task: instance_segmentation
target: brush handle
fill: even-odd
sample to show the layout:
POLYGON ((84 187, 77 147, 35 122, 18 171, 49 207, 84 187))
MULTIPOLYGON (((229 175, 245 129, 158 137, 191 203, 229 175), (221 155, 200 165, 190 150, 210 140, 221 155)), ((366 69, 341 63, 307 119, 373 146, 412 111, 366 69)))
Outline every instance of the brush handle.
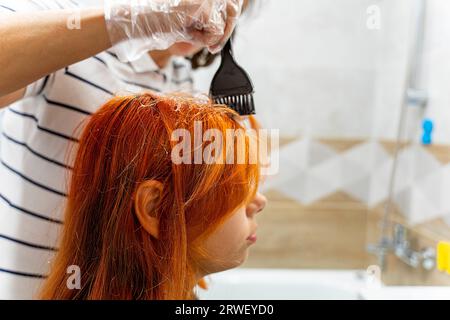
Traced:
POLYGON ((232 43, 230 38, 226 43, 222 50, 221 57, 221 65, 213 78, 210 91, 213 96, 227 96, 244 95, 253 93, 253 86, 250 78, 245 70, 237 64, 233 56, 232 43))
POLYGON ((223 49, 222 48, 221 56, 222 64, 224 68, 224 70, 226 70, 229 72, 235 73, 238 66, 234 58, 232 46, 232 42, 231 37, 226 43, 223 49))
POLYGON ((229 56, 233 57, 232 42, 231 37, 226 43, 221 53, 222 59, 225 59, 225 56, 229 55, 229 56))

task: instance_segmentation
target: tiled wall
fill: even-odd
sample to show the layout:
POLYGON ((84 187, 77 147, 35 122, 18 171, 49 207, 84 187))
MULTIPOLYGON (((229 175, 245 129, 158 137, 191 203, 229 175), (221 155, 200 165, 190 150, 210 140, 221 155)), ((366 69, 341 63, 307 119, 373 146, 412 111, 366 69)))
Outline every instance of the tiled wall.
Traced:
MULTIPOLYGON (((353 138, 381 137, 394 138, 398 122, 401 88, 405 70, 405 36, 407 32, 403 9, 399 4, 404 0, 387 1, 353 0, 340 0, 338 6, 334 0, 261 0, 259 5, 241 24, 235 46, 236 59, 249 71, 255 84, 258 116, 265 126, 281 129, 281 136, 299 136, 353 138), (366 24, 368 18, 367 9, 375 3, 381 9, 381 30, 369 29, 366 24), (400 16, 401 22, 395 22, 400 16)), ((214 68, 198 73, 199 88, 206 91, 214 68)))
MULTIPOLYGON (((262 0, 255 10, 241 26, 235 45, 236 59, 249 71, 255 84, 258 116, 265 126, 279 129, 282 137, 302 137, 304 141, 297 141, 282 151, 281 172, 274 182, 276 190, 307 205, 341 191, 366 204, 369 209, 386 200, 393 161, 393 143, 397 136, 401 107, 407 83, 410 49, 415 38, 415 4, 421 0, 339 0, 339 6, 332 0, 262 0), (374 6, 380 10, 380 29, 367 28, 367 20, 371 14, 366 10, 374 6), (344 141, 349 144, 343 153, 321 143, 323 140, 344 141)), ((412 107, 408 109, 408 136, 414 140, 400 152, 399 169, 394 188, 396 205, 409 217, 409 223, 418 224, 441 217, 450 221, 450 203, 446 194, 450 187, 449 162, 445 159, 450 153, 450 98, 447 87, 450 82, 450 18, 450 2, 441 0, 428 0, 424 52, 420 83, 429 93, 429 106, 424 110, 412 107), (435 125, 433 150, 420 146, 421 122, 425 117, 432 119, 435 125)), ((198 73, 199 88, 208 89, 212 69, 198 73)))
POLYGON ((428 6, 427 5, 428 17, 426 27, 425 49, 423 73, 423 84, 429 94, 429 104, 425 114, 435 122, 436 128, 435 141, 448 144, 450 140, 450 95, 448 94, 450 81, 450 15, 450 2, 439 0, 427 0, 428 6))
MULTIPOLYGON (((403 95, 405 91, 410 50, 415 36, 414 4, 421 0, 339 0, 339 5, 333 0, 260 0, 253 13, 241 24, 235 47, 236 59, 249 71, 255 84, 258 116, 266 126, 281 129, 282 136, 304 136, 332 138, 368 138, 390 140, 396 139, 403 95), (380 29, 367 28, 367 22, 371 15, 366 9, 376 6, 380 11, 380 29)), ((419 85, 429 93, 429 104, 426 110, 409 109, 408 116, 410 120, 408 133, 416 142, 420 141, 422 119, 426 116, 435 122, 434 139, 435 143, 450 144, 450 96, 447 91, 450 80, 450 2, 442 0, 427 0, 424 53, 420 73, 419 85)), ((199 89, 207 90, 215 66, 209 70, 201 71, 197 76, 199 89)))
MULTIPOLYGON (((259 241, 252 249, 246 267, 337 269, 363 269, 378 263, 375 256, 368 254, 366 249, 368 244, 376 244, 380 239, 381 233, 380 222, 383 215, 387 198, 386 182, 382 184, 383 170, 391 161, 394 143, 377 143, 353 140, 327 140, 307 142, 301 139, 287 142, 281 149, 288 148, 297 154, 292 161, 292 157, 285 158, 281 156, 281 174, 266 181, 262 188, 269 200, 267 209, 257 216, 259 241), (341 175, 336 179, 333 171, 342 172, 341 168, 356 171, 350 175, 341 175), (362 153, 366 155, 355 156, 362 153)), ((450 239, 450 228, 441 217, 431 215, 421 221, 416 221, 414 226, 404 212, 415 213, 422 195, 419 191, 413 198, 403 199, 396 199, 390 215, 391 227, 395 222, 410 226, 413 249, 420 250, 427 246, 434 248, 439 240, 450 239)), ((387 268, 383 275, 383 280, 386 284, 399 285, 450 285, 450 278, 447 274, 407 266, 390 252, 387 257, 387 268)), ((438 161, 446 162, 450 160, 449 146, 435 147, 414 152, 438 161)), ((404 194, 417 187, 413 183, 407 182, 413 186, 400 186, 404 194)), ((405 146, 403 148, 405 154, 418 147, 405 146)), ((426 213, 430 214, 428 206, 422 206, 421 214, 426 213)), ((429 167, 415 172, 426 172, 429 167)), ((437 165, 436 170, 443 168, 437 165)))

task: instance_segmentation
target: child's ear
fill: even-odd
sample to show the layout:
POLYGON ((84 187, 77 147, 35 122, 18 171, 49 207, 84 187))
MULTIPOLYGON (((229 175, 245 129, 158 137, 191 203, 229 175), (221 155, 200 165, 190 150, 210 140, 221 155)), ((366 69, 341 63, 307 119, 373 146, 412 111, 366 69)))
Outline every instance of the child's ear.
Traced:
POLYGON ((158 207, 161 200, 163 188, 163 184, 156 180, 148 180, 141 183, 137 188, 134 198, 134 205, 136 214, 139 221, 143 228, 150 234, 157 239, 159 238, 159 218, 156 211, 158 207))

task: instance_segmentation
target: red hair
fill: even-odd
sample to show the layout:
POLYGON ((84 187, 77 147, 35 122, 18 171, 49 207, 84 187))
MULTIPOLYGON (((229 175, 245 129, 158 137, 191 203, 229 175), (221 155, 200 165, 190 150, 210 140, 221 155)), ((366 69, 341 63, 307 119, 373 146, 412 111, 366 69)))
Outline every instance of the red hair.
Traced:
MULTIPOLYGON (((171 151, 176 143, 170 139, 175 129, 182 128, 194 135, 194 121, 201 121, 204 130, 214 128, 223 133, 228 129, 245 129, 237 119, 238 115, 228 108, 177 96, 158 96, 152 93, 146 93, 135 96, 124 96, 116 97, 106 103, 89 119, 80 140, 71 177, 62 238, 58 252, 53 262, 51 272, 41 292, 42 299, 195 299, 193 290, 198 281, 196 261, 204 257, 201 244, 235 209, 244 204, 256 193, 259 177, 259 165, 250 163, 212 164, 175 164, 171 159, 171 151), (159 180, 163 185, 163 194, 157 210, 159 221, 159 238, 155 239, 142 228, 136 216, 134 205, 134 192, 141 183, 148 180, 159 180), (66 269, 72 265, 78 266, 81 271, 81 289, 68 289, 66 282, 69 276, 66 269)), ((247 160, 251 150, 246 139, 247 160)))

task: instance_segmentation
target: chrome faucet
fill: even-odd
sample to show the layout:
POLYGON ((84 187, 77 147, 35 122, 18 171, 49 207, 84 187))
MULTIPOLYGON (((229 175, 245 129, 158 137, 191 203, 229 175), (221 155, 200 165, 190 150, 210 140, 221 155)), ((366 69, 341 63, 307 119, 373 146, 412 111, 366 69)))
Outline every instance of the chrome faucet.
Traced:
POLYGON ((397 136, 397 141, 394 152, 393 163, 388 189, 388 195, 381 223, 381 238, 377 244, 368 245, 367 250, 378 257, 378 265, 383 271, 386 266, 386 255, 393 252, 401 261, 414 268, 422 267, 426 270, 434 269, 436 252, 434 248, 425 248, 422 250, 413 250, 408 236, 406 227, 400 224, 395 224, 393 235, 389 235, 392 220, 390 217, 394 207, 394 202, 395 186, 399 164, 399 157, 400 151, 404 142, 411 142, 416 136, 416 132, 408 132, 408 127, 407 121, 411 116, 411 112, 415 111, 418 115, 418 119, 423 119, 424 114, 424 110, 428 103, 429 97, 426 90, 423 90, 423 78, 422 73, 423 69, 423 57, 425 38, 425 30, 427 14, 427 0, 415 0, 410 2, 413 6, 414 18, 416 25, 414 32, 411 33, 414 37, 408 56, 408 67, 403 90, 404 94, 400 111, 400 115, 397 136))
POLYGON ((396 257, 397 257, 406 264, 413 268, 417 268, 421 267, 426 270, 432 270, 435 266, 435 261, 436 253, 434 248, 428 247, 422 249, 418 251, 412 249, 410 240, 409 240, 406 227, 400 224, 396 224, 394 227, 394 233, 392 239, 386 237, 382 237, 379 243, 375 245, 368 245, 367 249, 369 253, 375 254, 378 258, 379 266, 384 270, 386 266, 386 255, 390 252, 394 253, 396 257))

